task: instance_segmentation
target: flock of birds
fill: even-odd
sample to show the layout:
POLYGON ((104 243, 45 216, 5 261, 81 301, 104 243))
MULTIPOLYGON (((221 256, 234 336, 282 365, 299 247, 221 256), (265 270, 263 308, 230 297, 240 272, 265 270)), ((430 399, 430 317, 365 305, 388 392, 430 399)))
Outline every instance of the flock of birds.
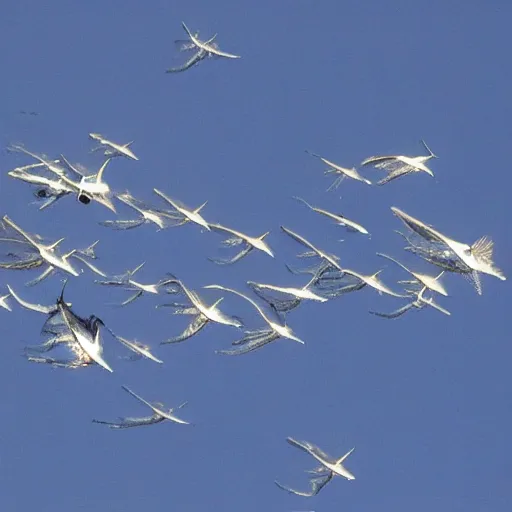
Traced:
MULTIPOLYGON (((344 267, 337 256, 324 251, 301 235, 282 225, 280 230, 306 249, 298 256, 315 262, 312 266, 303 268, 286 267, 291 273, 311 275, 303 287, 283 286, 248 281, 248 286, 260 300, 236 290, 215 284, 203 287, 235 295, 252 304, 263 325, 255 330, 244 330, 241 338, 232 342, 232 348, 216 351, 226 356, 247 354, 281 338, 304 344, 288 324, 286 315, 306 301, 324 302, 366 288, 401 299, 405 303, 394 312, 370 312, 388 319, 396 318, 413 309, 419 310, 429 306, 446 315, 451 314, 434 300, 435 295, 449 295, 441 279, 445 273, 460 274, 471 282, 478 293, 482 293, 480 274, 488 274, 505 281, 505 275, 493 263, 493 242, 484 236, 471 245, 453 239, 396 207, 391 207, 393 214, 399 218, 407 229, 405 233, 398 232, 407 242, 406 249, 439 269, 432 275, 410 269, 397 259, 382 253, 376 254, 398 265, 409 277, 397 282, 404 287, 399 293, 379 280, 381 270, 369 275, 344 267)), ((127 230, 153 223, 159 230, 186 225, 197 225, 202 231, 218 233, 224 237, 223 246, 237 250, 232 257, 225 259, 208 258, 217 265, 232 265, 257 250, 273 258, 275 254, 266 240, 269 231, 257 237, 207 220, 202 213, 206 203, 192 209, 155 188, 154 192, 161 202, 160 206, 149 205, 127 192, 115 193, 103 176, 109 164, 115 158, 138 159, 131 148, 133 141, 125 144, 114 143, 96 132, 88 136, 99 145, 91 151, 100 151, 105 158, 98 171, 91 173, 78 164, 72 165, 62 154, 56 160, 32 151, 20 144, 12 144, 8 150, 30 157, 34 162, 9 170, 8 175, 34 186, 34 194, 43 210, 65 196, 71 195, 84 205, 95 201, 117 214, 115 199, 134 211, 136 218, 102 221, 102 226, 117 230, 127 230)), ((135 275, 144 264, 118 275, 109 275, 96 266, 96 242, 85 248, 62 253, 58 249, 64 238, 51 242, 36 234, 31 234, 5 214, 0 223, 0 268, 12 270, 44 269, 41 273, 26 285, 34 286, 55 273, 76 277, 81 275, 85 267, 101 278, 94 281, 102 286, 117 287, 131 293, 120 305, 126 306, 145 294, 181 296, 183 302, 169 302, 156 306, 173 308, 174 314, 191 316, 189 326, 180 334, 161 343, 168 344, 183 342, 198 333, 209 323, 226 325, 238 330, 244 329, 244 321, 220 310, 221 297, 210 305, 173 274, 166 274, 159 282, 147 284, 137 281, 135 275)), ((39 345, 26 347, 24 353, 29 361, 59 367, 74 369, 97 365, 110 372, 114 371, 103 355, 103 329, 132 353, 133 358, 146 358, 160 365, 163 361, 152 353, 151 347, 116 334, 98 316, 80 317, 64 298, 67 276, 62 291, 54 304, 44 305, 30 302, 7 284, 7 294, 0 297, 0 307, 10 311, 13 301, 23 308, 45 315, 42 332, 46 339, 39 345), (65 348, 70 357, 50 357, 48 352, 65 348)), ((352 481, 354 476, 343 464, 354 448, 341 457, 333 459, 313 443, 287 438, 289 444, 308 453, 319 465, 308 472, 312 475, 309 491, 299 491, 275 481, 282 490, 301 496, 310 497, 316 495, 337 475, 352 481)), ((388 173, 376 185, 384 185, 400 177, 416 173, 434 174, 426 164, 436 156, 422 140, 427 155, 413 157, 401 155, 375 156, 365 159, 359 167, 373 167, 388 173)), ((187 403, 168 409, 161 403, 148 401, 123 385, 124 390, 150 410, 150 416, 121 418, 117 421, 92 420, 116 430, 169 421, 189 424, 175 414, 187 403)), ((181 49, 195 52, 184 65, 167 72, 185 71, 209 57, 240 58, 235 55, 220 51, 213 38, 203 42, 182 23, 189 39, 178 42, 181 49)), ((336 176, 328 190, 335 189, 346 179, 372 185, 355 167, 345 168, 314 153, 309 153, 327 165, 326 174, 336 176)), ((295 197, 306 207, 361 236, 370 234, 362 225, 341 215, 311 205, 301 197, 295 197)))

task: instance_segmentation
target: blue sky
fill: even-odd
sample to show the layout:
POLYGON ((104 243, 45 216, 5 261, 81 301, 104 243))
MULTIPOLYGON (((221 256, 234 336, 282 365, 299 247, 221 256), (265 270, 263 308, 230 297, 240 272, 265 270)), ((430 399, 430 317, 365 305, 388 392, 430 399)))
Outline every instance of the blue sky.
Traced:
MULTIPOLYGON (((132 140, 139 162, 116 159, 105 174, 112 188, 158 204, 153 186, 195 207, 208 200, 203 216, 256 236, 271 229, 268 240, 277 258, 255 253, 231 267, 217 267, 205 258, 217 255, 220 237, 189 226, 158 232, 149 225, 129 232, 112 232, 97 223, 115 216, 100 205, 83 206, 70 197, 39 213, 28 185, 10 180, 6 171, 29 160, 3 152, 0 158, 0 210, 29 231, 54 239, 66 236, 65 247, 83 247, 98 239, 98 266, 115 274, 147 261, 138 279, 149 283, 172 271, 194 290, 213 282, 245 291, 247 279, 281 285, 304 284, 285 270, 301 247, 278 230, 281 223, 340 256, 342 264, 369 274, 383 267, 382 279, 392 287, 404 274, 374 254, 378 251, 391 254, 418 270, 436 271, 403 250, 402 239, 392 231, 402 226, 389 209, 393 205, 467 244, 486 234, 496 241, 495 261, 510 278, 510 130, 512 74, 509 61, 511 5, 505 2, 307 1, 138 1, 82 2, 4 1, 1 19, 0 145, 21 142, 33 151, 64 155, 95 170, 102 162, 86 135, 93 130, 121 143, 132 140), (422 137, 440 158, 432 162, 435 179, 419 173, 377 188, 346 180, 336 192, 325 192, 331 181, 322 175, 323 165, 303 152, 307 148, 349 168, 373 154, 422 154, 422 137), (239 61, 209 60, 183 74, 165 75, 164 70, 181 62, 172 41, 184 38, 181 20, 206 38, 216 33, 221 49, 243 56, 239 61), (294 195, 363 223, 373 236, 351 235, 292 200, 294 195), (19 110, 39 112, 38 116, 20 115, 19 110)), ((0 385, 3 391, 0 430, 0 503, 2 510, 130 512, 158 507, 192 511, 393 510, 397 512, 509 510, 511 465, 510 332, 505 321, 512 299, 509 284, 484 276, 482 297, 458 275, 445 278, 450 297, 438 300, 453 313, 449 318, 427 309, 391 322, 368 314, 369 309, 391 311, 400 303, 366 289, 324 304, 305 304, 288 316, 289 323, 307 345, 280 340, 259 351, 235 359, 214 354, 214 349, 227 348, 238 334, 228 327, 208 325, 200 335, 178 346, 159 346, 159 342, 182 331, 186 321, 154 306, 162 300, 146 297, 120 310, 106 304, 126 298, 122 291, 101 289, 88 272, 68 283, 66 295, 80 315, 99 314, 118 334, 150 343, 165 362, 161 367, 149 361, 127 362, 120 346, 105 336, 105 352, 115 371, 112 375, 99 368, 68 371, 30 364, 19 355, 25 345, 38 343, 43 317, 17 308, 0 312, 0 385), (273 485, 276 478, 291 486, 306 487, 311 458, 286 444, 286 436, 309 440, 335 456, 356 447, 346 464, 357 480, 337 479, 311 500, 288 495, 273 485), (123 383, 147 398, 173 405, 189 400, 181 415, 195 426, 167 424, 116 432, 90 421, 146 412, 120 388, 123 383)), ((21 288, 35 274, 0 271, 1 294, 8 282, 28 299, 51 303, 59 294, 62 282, 56 277, 34 288, 21 288)), ((225 296, 224 311, 242 316, 251 329, 261 325, 253 310, 235 297, 225 296)), ((220 293, 206 289, 203 296, 214 302, 220 293)), ((375 181, 382 171, 369 169, 364 174, 375 181)), ((133 212, 119 205, 119 216, 130 218, 133 212)))

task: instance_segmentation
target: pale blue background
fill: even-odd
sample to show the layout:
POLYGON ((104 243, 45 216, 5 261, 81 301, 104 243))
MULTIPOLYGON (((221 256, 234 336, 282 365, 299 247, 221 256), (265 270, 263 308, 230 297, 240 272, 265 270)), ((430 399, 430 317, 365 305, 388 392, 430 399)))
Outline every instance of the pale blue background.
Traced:
MULTIPOLYGON (((101 156, 88 154, 90 130, 132 145, 141 161, 115 160, 105 174, 114 189, 157 203, 151 191, 154 186, 194 207, 209 199, 204 216, 254 235, 273 230, 268 240, 276 253, 275 260, 256 252, 232 268, 218 268, 205 258, 216 255, 221 237, 190 226, 157 233, 151 225, 123 233, 109 231, 96 223, 115 216, 99 205, 85 207, 69 197, 39 213, 28 185, 7 178, 7 170, 30 161, 17 155, 1 154, 0 209, 28 230, 55 240, 66 235, 65 248, 83 247, 100 237, 98 266, 115 273, 148 261, 138 279, 151 283, 170 270, 195 289, 214 282, 244 290, 247 278, 280 285, 302 284, 284 269, 301 247, 278 231, 281 223, 340 256, 342 264, 369 274, 386 266, 381 278, 391 286, 406 275, 374 254, 387 251, 417 269, 435 271, 402 250, 403 242, 393 231, 402 227, 389 208, 394 205, 468 244, 486 233, 496 241, 496 262, 510 278, 510 136, 512 75, 510 61, 512 4, 502 1, 274 1, 68 1, 4 0, 1 12, 0 143, 23 142, 28 148, 99 168, 101 156), (322 176, 323 165, 303 152, 308 148, 348 167, 375 153, 422 154, 422 137, 440 157, 432 163, 436 178, 415 174, 381 188, 345 181, 337 192, 325 192, 331 180, 322 176), (163 70, 180 62, 172 41, 183 36, 181 20, 206 38, 216 32, 221 49, 242 55, 240 61, 209 60, 181 75, 166 75, 163 70), (369 228, 371 239, 349 234, 290 199, 297 194, 319 206, 343 213, 369 228), (20 110, 40 112, 38 117, 18 114, 20 110)), ((153 308, 159 301, 147 296, 122 310, 104 304, 126 298, 124 292, 97 287, 88 272, 69 283, 66 293, 80 315, 100 314, 118 334, 150 343, 166 363, 161 367, 149 361, 127 362, 121 347, 105 337, 106 356, 116 370, 112 375, 96 367, 72 372, 27 363, 20 355, 23 345, 37 343, 43 316, 16 308, 10 313, 0 309, 0 386, 2 390, 0 432, 0 509, 7 512, 132 511, 144 510, 273 512, 298 510, 335 511, 507 511, 511 501, 511 335, 508 319, 512 297, 509 284, 484 276, 481 297, 458 275, 445 278, 451 297, 438 300, 453 313, 451 319, 428 309, 391 322, 367 314, 368 309, 393 310, 400 302, 367 289, 323 305, 307 303, 288 317, 305 346, 282 340, 244 357, 230 358, 213 354, 236 338, 236 330, 212 325, 183 345, 158 347, 160 341, 181 331, 186 320, 153 308), (284 442, 288 435, 312 441, 335 456, 356 447, 346 464, 357 480, 336 479, 311 501, 290 495, 274 487, 273 479, 304 489, 314 460, 284 442), (145 409, 120 389, 123 383, 147 398, 173 405, 189 400, 182 413, 195 427, 167 424, 116 432, 90 421, 144 413, 145 409)), ((36 273, 0 272, 1 294, 8 282, 28 299, 51 303, 62 287, 57 277, 33 289, 21 286, 36 273)), ((242 315, 252 328, 262 325, 252 309, 235 297, 225 297, 224 311, 242 315)), ((383 172, 369 169, 365 174, 376 181, 383 172)), ((118 212, 126 219, 134 214, 121 205, 118 212)), ((212 303, 218 292, 203 291, 212 303)))

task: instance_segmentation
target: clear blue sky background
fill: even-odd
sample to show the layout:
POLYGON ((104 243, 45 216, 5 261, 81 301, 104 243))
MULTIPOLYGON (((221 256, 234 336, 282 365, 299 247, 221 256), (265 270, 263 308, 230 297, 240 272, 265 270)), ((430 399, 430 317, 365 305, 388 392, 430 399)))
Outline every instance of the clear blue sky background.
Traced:
MULTIPOLYGON (((281 223, 340 256, 342 264, 368 274, 385 267, 381 278, 392 287, 406 275, 374 254, 379 251, 394 255, 416 269, 436 271, 402 249, 401 224, 389 210, 394 205, 468 244, 487 233, 496 241, 496 262, 510 278, 510 133, 512 76, 510 62, 512 4, 502 1, 270 1, 65 1, 5 0, 1 11, 0 143, 22 142, 30 149, 56 157, 60 153, 95 170, 102 164, 99 154, 89 154, 91 130, 123 143, 133 139, 139 163, 117 158, 105 173, 112 187, 158 203, 151 191, 154 186, 194 207, 208 200, 203 216, 254 235, 273 230, 268 238, 277 258, 256 253, 232 267, 216 267, 205 258, 217 255, 221 237, 189 226, 157 233, 150 225, 128 232, 112 232, 97 223, 114 215, 99 205, 85 207, 69 197, 39 213, 28 185, 10 180, 7 170, 31 161, 16 155, 1 154, 0 211, 29 230, 54 240, 66 236, 65 248, 82 247, 100 238, 98 266, 115 274, 147 261, 138 279, 153 283, 169 270, 194 289, 214 282, 246 291, 246 279, 289 286, 304 284, 284 268, 302 248, 278 230, 281 223), (422 137, 440 157, 431 163, 436 179, 417 174, 378 188, 347 181, 335 192, 325 192, 331 181, 322 175, 323 165, 303 152, 307 148, 349 167, 374 154, 422 154, 422 137), (206 38, 216 32, 221 49, 242 55, 240 61, 209 60, 181 75, 165 75, 164 70, 181 62, 172 41, 183 37, 182 20, 206 38), (363 223, 373 235, 370 239, 348 233, 290 199, 294 195, 363 223), (19 110, 40 112, 40 116, 20 116, 19 110)), ((507 318, 512 300, 509 283, 484 276, 481 298, 459 275, 444 279, 451 296, 438 300, 453 313, 449 318, 427 309, 391 322, 368 314, 369 309, 391 311, 401 302, 366 289, 323 305, 308 303, 289 315, 289 323, 307 345, 281 340, 246 356, 231 358, 214 354, 237 337, 236 330, 214 325, 182 345, 158 347, 159 342, 182 331, 186 319, 155 308, 160 299, 145 297, 121 310, 105 304, 127 298, 123 291, 101 289, 87 272, 69 283, 66 293, 79 315, 99 314, 118 334, 150 343, 166 364, 121 359, 123 348, 105 336, 105 352, 115 371, 112 375, 97 367, 70 372, 29 363, 19 356, 24 345, 38 343, 43 316, 19 309, 0 311, 0 386, 2 390, 0 432, 0 509, 7 512, 54 511, 133 512, 143 510, 276 512, 297 510, 498 512, 509 510, 511 499, 511 334, 507 318), (336 456, 356 446, 346 464, 357 480, 337 479, 309 501, 278 490, 273 479, 304 489, 314 461, 285 443, 286 436, 309 440, 336 456), (116 432, 90 422, 147 412, 119 387, 124 383, 146 398, 174 405, 189 400, 181 415, 196 426, 165 424, 116 432)), ((37 274, 0 271, 1 292, 8 282, 29 300, 52 303, 61 289, 58 277, 31 289, 22 284, 37 274)), ((258 316, 242 301, 228 295, 222 305, 226 312, 243 316, 251 329, 262 325, 258 316)), ((132 219, 134 213, 120 205, 119 215, 132 219)), ((220 294, 206 289, 202 294, 213 302, 220 294)), ((365 174, 376 181, 383 172, 369 169, 365 174)))

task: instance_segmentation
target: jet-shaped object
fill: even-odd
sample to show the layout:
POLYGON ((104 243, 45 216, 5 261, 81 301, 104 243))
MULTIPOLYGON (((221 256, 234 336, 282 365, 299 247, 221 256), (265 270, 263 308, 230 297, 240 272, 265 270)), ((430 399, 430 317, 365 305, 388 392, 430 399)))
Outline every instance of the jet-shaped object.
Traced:
POLYGON ((121 388, 152 410, 152 416, 133 418, 120 418, 120 421, 116 422, 107 422, 93 419, 92 422, 106 425, 113 429, 121 429, 140 426, 144 426, 159 423, 166 420, 181 424, 190 424, 174 415, 174 410, 183 408, 188 402, 184 402, 176 408, 166 409, 163 404, 158 402, 152 403, 147 401, 125 386, 121 388))
POLYGON ((304 345, 304 341, 297 337, 289 326, 284 322, 273 321, 271 318, 259 304, 245 295, 235 290, 218 285, 208 285, 203 288, 224 290, 237 295, 253 305, 268 326, 268 328, 259 329, 254 331, 245 331, 243 338, 232 343, 232 345, 242 347, 234 350, 219 350, 215 353, 226 355, 241 355, 258 349, 280 338, 284 338, 292 340, 304 345))
POLYGON ((438 158, 430 149, 423 140, 421 142, 430 155, 424 156, 411 157, 402 155, 384 156, 374 156, 366 159, 360 164, 363 166, 371 165, 379 169, 387 170, 389 175, 375 184, 379 185, 383 185, 399 177, 415 172, 424 172, 433 177, 433 172, 427 167, 426 162, 433 158, 438 158))
POLYGON ((211 261, 219 265, 232 264, 240 260, 255 249, 262 251, 274 258, 273 252, 269 246, 264 240, 270 232, 267 232, 258 237, 253 237, 219 224, 208 224, 211 230, 221 233, 227 233, 232 236, 221 243, 228 247, 243 245, 243 249, 230 259, 221 259, 207 258, 211 261))
POLYGON ((186 340, 198 333, 201 330, 210 322, 220 324, 241 328, 244 324, 237 318, 228 316, 221 311, 218 306, 223 299, 222 297, 209 307, 204 303, 196 292, 188 289, 180 280, 170 274, 171 278, 165 284, 176 284, 178 287, 178 292, 182 291, 191 303, 191 306, 173 303, 167 304, 162 304, 156 307, 168 306, 176 308, 174 314, 181 314, 192 315, 194 318, 187 328, 179 335, 169 339, 160 344, 178 343, 186 340))
POLYGON ((295 199, 301 202, 313 211, 325 216, 335 221, 339 225, 347 228, 347 230, 354 232, 358 232, 362 234, 369 234, 367 230, 361 225, 353 221, 348 219, 344 215, 332 213, 320 208, 314 207, 306 201, 300 197, 294 196, 294 200, 295 199))
POLYGON ((327 170, 323 171, 325 175, 332 174, 336 174, 337 176, 334 182, 330 186, 327 190, 337 189, 343 180, 347 177, 364 183, 368 185, 372 185, 371 181, 365 178, 357 171, 355 167, 349 168, 345 168, 338 165, 324 158, 319 155, 306 150, 306 153, 310 154, 310 155, 320 159, 324 163, 329 166, 327 170))
POLYGON ((506 280, 504 273, 493 264, 493 241, 484 236, 471 245, 455 241, 426 224, 395 207, 390 208, 396 216, 401 219, 408 228, 417 236, 417 240, 406 239, 412 244, 408 249, 431 263, 451 272, 459 273, 468 278, 475 288, 478 294, 483 294, 480 280, 480 273, 489 274, 501 280, 506 280))
POLYGON ((145 293, 154 294, 158 294, 162 287, 171 282, 169 279, 164 279, 152 284, 143 284, 133 279, 133 275, 144 266, 145 262, 141 263, 143 264, 138 265, 135 269, 126 271, 125 273, 119 276, 113 276, 107 280, 95 280, 95 283, 106 286, 122 287, 124 290, 136 292, 120 304, 122 307, 129 304, 141 296, 145 293))
POLYGON ((340 458, 336 459, 332 458, 311 442, 303 441, 298 441, 288 436, 287 442, 291 445, 304 451, 316 459, 322 465, 310 472, 314 474, 322 475, 322 477, 311 481, 312 489, 311 493, 301 493, 283 485, 276 481, 275 482, 278 487, 291 493, 309 497, 316 495, 335 476, 340 476, 352 481, 356 477, 344 467, 343 463, 348 456, 353 452, 355 448, 353 448, 340 458))
POLYGON ((164 229, 168 227, 180 225, 183 223, 182 216, 167 210, 157 209, 151 207, 134 197, 130 193, 126 192, 125 193, 116 195, 117 199, 136 211, 140 214, 139 219, 127 220, 109 220, 100 222, 100 226, 111 227, 118 230, 126 230, 138 227, 144 224, 148 224, 152 223, 158 226, 159 229, 164 229))
POLYGON ((210 231, 209 225, 204 219, 201 215, 200 212, 206 205, 208 201, 205 202, 197 208, 193 210, 189 209, 180 202, 172 199, 162 192, 155 188, 154 192, 162 198, 172 206, 172 207, 181 217, 182 224, 189 222, 195 223, 209 231, 210 231))
POLYGON ((111 158, 121 156, 134 160, 138 161, 138 158, 133 152, 130 148, 134 141, 131 141, 125 144, 119 144, 108 140, 98 133, 89 133, 89 138, 99 143, 97 147, 92 149, 92 151, 104 150, 104 156, 111 158))

